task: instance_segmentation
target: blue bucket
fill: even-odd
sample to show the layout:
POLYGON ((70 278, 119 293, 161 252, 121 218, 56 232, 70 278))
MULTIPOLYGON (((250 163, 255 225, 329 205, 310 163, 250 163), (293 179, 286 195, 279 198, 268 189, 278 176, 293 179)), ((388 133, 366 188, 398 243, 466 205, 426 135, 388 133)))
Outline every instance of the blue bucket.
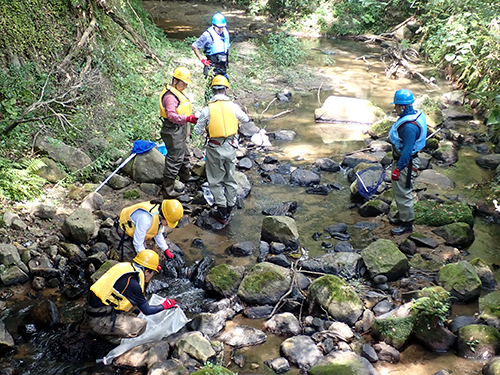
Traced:
POLYGON ((162 144, 158 144, 157 147, 160 152, 165 156, 167 155, 168 151, 166 148, 165 144, 163 142, 162 144))

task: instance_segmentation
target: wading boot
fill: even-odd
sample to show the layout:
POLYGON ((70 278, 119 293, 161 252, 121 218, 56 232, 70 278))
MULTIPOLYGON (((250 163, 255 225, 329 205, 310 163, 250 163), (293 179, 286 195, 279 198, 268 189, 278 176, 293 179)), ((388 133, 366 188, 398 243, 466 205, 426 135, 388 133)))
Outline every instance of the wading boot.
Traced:
POLYGON ((163 181, 162 190, 162 194, 164 199, 173 199, 177 198, 182 194, 175 191, 174 186, 175 188, 175 179, 168 178, 164 178, 163 181))
POLYGON ((191 175, 190 169, 185 167, 182 167, 179 171, 179 177, 181 182, 185 183, 194 182, 199 180, 199 178, 200 177, 191 175))
POLYGON ((391 234, 396 235, 401 235, 405 233, 411 233, 413 230, 413 226, 412 228, 413 221, 409 221, 411 222, 401 222, 401 225, 398 227, 391 229, 391 234))
POLYGON ((217 209, 212 210, 209 214, 213 217, 218 221, 223 224, 226 224, 228 219, 227 208, 228 207, 219 207, 218 205, 217 209))
POLYGON ((394 216, 389 219, 389 223, 392 225, 401 225, 403 223, 399 218, 398 216, 394 216))

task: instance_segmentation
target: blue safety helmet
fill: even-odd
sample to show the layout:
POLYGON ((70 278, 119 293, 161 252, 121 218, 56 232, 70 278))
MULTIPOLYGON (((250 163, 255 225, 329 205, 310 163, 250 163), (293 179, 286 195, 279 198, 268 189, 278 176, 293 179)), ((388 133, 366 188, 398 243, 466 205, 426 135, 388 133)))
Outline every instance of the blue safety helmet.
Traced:
POLYGON ((216 13, 213 15, 212 24, 218 27, 226 27, 227 24, 224 15, 220 13, 216 13))
POLYGON ((391 105, 395 104, 400 105, 409 105, 414 103, 414 98, 412 92, 406 89, 397 90, 394 96, 394 100, 391 104, 391 105))

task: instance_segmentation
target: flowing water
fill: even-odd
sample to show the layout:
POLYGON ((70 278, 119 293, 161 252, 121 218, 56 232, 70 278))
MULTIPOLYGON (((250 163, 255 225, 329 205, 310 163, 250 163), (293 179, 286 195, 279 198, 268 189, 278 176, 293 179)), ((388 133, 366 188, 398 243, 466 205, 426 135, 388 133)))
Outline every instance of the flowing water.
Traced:
MULTIPOLYGON (((336 138, 324 132, 322 126, 314 122, 314 111, 329 95, 340 95, 368 99, 389 113, 393 110, 390 104, 395 90, 405 87, 413 91, 417 96, 429 93, 434 96, 451 90, 444 81, 438 81, 441 89, 428 88, 417 80, 402 79, 396 80, 386 79, 383 64, 378 57, 361 59, 362 56, 378 55, 381 51, 375 47, 352 41, 328 39, 304 39, 301 44, 309 53, 307 63, 319 69, 330 78, 326 90, 320 87, 306 95, 293 97, 290 103, 283 105, 272 105, 263 113, 269 102, 247 109, 251 118, 262 119, 293 109, 289 114, 256 124, 271 132, 282 130, 293 130, 298 134, 292 142, 272 142, 281 149, 277 155, 281 163, 288 163, 293 167, 312 164, 318 157, 329 157, 340 163, 344 154, 367 146, 357 129, 346 125, 336 138)), ((322 174, 321 183, 336 183, 344 188, 324 196, 306 194, 304 188, 267 183, 254 168, 247 173, 253 184, 250 196, 245 200, 243 209, 236 211, 230 224, 221 232, 205 231, 192 224, 169 233, 169 239, 178 244, 185 253, 188 264, 208 255, 213 256, 217 263, 251 266, 255 263, 257 252, 253 257, 236 258, 225 253, 225 249, 236 242, 251 241, 258 246, 263 215, 262 210, 289 201, 297 201, 300 207, 294 215, 299 231, 301 244, 313 258, 326 252, 321 243, 326 241, 335 245, 336 240, 321 237, 317 242, 311 236, 334 223, 345 222, 353 236, 352 244, 360 249, 372 240, 363 232, 352 227, 355 223, 368 220, 359 216, 356 209, 349 208, 350 194, 345 171, 322 174), (193 239, 202 239, 203 245, 193 245, 193 239)), ((211 4, 187 2, 159 2, 145 1, 145 5, 158 25, 164 28, 169 38, 178 39, 201 35, 215 10, 211 4), (206 23, 188 23, 190 14, 205 14, 206 23), (182 13, 185 17, 171 17, 182 13), (171 11, 176 7, 183 12, 171 11)), ((402 354, 400 364, 377 363, 376 367, 381 375, 396 374, 428 375, 445 368, 457 373, 476 375, 480 373, 484 362, 461 359, 450 352, 443 354, 432 353, 417 345, 411 345, 402 354)), ((491 173, 480 169, 474 161, 478 154, 468 148, 462 148, 458 163, 452 168, 433 167, 453 179, 457 186, 449 195, 463 194, 472 200, 481 198, 481 191, 466 188, 491 177, 491 173)), ((93 364, 52 363, 49 359, 43 360, 46 348, 43 337, 35 342, 26 342, 19 346, 12 360, 25 362, 25 374, 44 374, 75 373, 75 367, 81 369, 93 364)), ((261 345, 226 353, 226 364, 232 354, 245 354, 245 366, 241 369, 231 365, 230 369, 240 374, 275 374, 262 362, 279 356, 279 347, 284 338, 268 334, 268 340, 261 345)), ((480 257, 490 264, 500 264, 497 245, 500 241, 498 226, 477 217, 475 225, 476 240, 468 250, 471 258, 480 257)), ((5 323, 10 331, 16 330, 26 312, 18 301, 11 301, 8 306, 14 313, 9 313, 5 323)), ((84 301, 63 303, 62 314, 72 321, 71 315, 82 309, 84 301)), ((263 320, 249 320, 238 315, 233 321, 227 323, 228 327, 240 324, 247 324, 262 329, 263 320)), ((477 306, 453 306, 453 315, 472 314, 477 310, 477 306)), ((244 12, 224 10, 229 24, 245 17, 244 12)), ((429 71, 424 65, 416 68, 425 75, 429 71)), ((300 374, 295 367, 288 374, 300 374)), ((500 281, 500 271, 495 271, 496 278, 500 281)), ((45 342, 51 342, 47 336, 45 342)))

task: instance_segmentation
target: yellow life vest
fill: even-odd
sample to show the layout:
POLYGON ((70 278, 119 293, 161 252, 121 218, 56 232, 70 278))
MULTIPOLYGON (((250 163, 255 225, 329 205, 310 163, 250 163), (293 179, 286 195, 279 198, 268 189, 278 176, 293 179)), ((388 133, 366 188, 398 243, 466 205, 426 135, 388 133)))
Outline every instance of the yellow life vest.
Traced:
POLYGON ((111 268, 92 285, 90 289, 105 305, 112 306, 116 310, 125 311, 129 311, 134 307, 129 300, 113 287, 117 281, 122 276, 128 273, 133 274, 134 277, 138 275, 141 289, 144 293, 145 283, 145 276, 142 270, 127 262, 117 264, 111 268))
POLYGON ((238 130, 238 121, 234 113, 232 102, 228 100, 217 100, 219 101, 212 102, 208 104, 210 116, 210 120, 208 126, 208 134, 210 138, 227 137, 237 134, 238 130))
POLYGON ((159 97, 160 115, 164 118, 168 118, 166 110, 163 106, 162 100, 165 94, 169 91, 176 96, 180 103, 175 112, 180 115, 184 115, 188 116, 192 115, 192 105, 187 96, 173 87, 169 85, 167 85, 162 92, 159 97))
POLYGON ((152 216, 152 223, 149 229, 146 234, 145 240, 148 240, 156 236, 159 232, 161 224, 159 217, 159 212, 160 206, 152 204, 148 202, 142 202, 137 204, 127 207, 122 210, 120 214, 120 228, 125 231, 128 236, 133 237, 135 230, 135 226, 130 217, 134 212, 138 210, 142 210, 146 212, 152 216))

